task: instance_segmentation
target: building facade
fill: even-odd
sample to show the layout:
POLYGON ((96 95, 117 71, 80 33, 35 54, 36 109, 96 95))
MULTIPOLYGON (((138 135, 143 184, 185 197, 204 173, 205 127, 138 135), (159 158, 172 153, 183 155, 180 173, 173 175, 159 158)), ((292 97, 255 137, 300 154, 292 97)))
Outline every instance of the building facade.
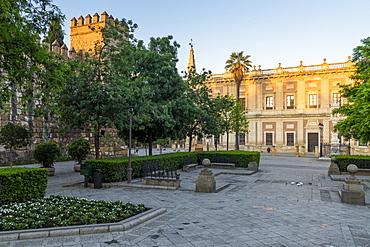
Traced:
MULTIPOLYGON (((301 156, 308 153, 319 155, 321 149, 321 154, 329 154, 333 137, 333 126, 336 120, 332 115, 332 110, 345 102, 340 93, 340 85, 352 84, 351 76, 355 68, 348 56, 348 61, 341 63, 327 63, 325 58, 322 64, 306 66, 301 61, 299 66, 282 68, 280 63, 278 68, 262 70, 260 66, 246 73, 240 88, 240 101, 248 111, 249 127, 250 132, 240 135, 239 145, 242 150, 283 153, 297 153, 301 156)), ((223 74, 213 74, 207 83, 211 89, 213 96, 231 94, 236 96, 236 88, 232 74, 225 73, 223 74)), ((341 153, 352 154, 366 154, 368 149, 366 144, 360 144, 357 140, 346 141, 340 136, 339 141, 341 145, 341 153)), ((218 149, 226 149, 226 135, 209 140, 198 140, 198 146, 207 145, 214 149, 216 140, 218 143, 218 149)), ((233 148, 235 138, 231 137, 229 143, 229 147, 233 148)))

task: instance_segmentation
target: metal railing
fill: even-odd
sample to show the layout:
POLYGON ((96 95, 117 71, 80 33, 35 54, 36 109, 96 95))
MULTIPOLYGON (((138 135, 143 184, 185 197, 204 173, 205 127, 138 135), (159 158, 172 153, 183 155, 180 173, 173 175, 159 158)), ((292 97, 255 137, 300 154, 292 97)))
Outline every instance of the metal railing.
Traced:
POLYGON ((159 166, 159 162, 154 162, 150 163, 147 163, 143 165, 143 175, 144 177, 157 178, 175 179, 179 179, 181 177, 180 176, 175 169, 167 169, 159 166))

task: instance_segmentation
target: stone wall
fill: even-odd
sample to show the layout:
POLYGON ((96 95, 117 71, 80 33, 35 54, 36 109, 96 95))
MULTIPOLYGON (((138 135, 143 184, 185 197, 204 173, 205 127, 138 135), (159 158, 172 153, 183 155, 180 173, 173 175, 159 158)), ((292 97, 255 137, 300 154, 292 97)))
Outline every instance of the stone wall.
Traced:
POLYGON ((29 162, 32 158, 32 151, 30 150, 15 150, 13 151, 0 151, 0 164, 8 164, 11 159, 15 165, 16 162, 17 163, 24 163, 29 162))

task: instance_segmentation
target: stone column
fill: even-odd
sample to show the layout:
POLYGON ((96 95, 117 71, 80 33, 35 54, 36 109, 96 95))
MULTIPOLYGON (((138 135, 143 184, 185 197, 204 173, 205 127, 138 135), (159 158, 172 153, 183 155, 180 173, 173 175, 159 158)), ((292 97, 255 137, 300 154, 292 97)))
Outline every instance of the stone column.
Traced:
POLYGON ((344 203, 358 205, 365 205, 365 194, 363 188, 361 184, 361 180, 356 178, 355 175, 358 171, 358 167, 353 164, 351 164, 347 166, 347 170, 350 174, 351 176, 345 180, 345 182, 343 185, 341 192, 341 202, 344 203))

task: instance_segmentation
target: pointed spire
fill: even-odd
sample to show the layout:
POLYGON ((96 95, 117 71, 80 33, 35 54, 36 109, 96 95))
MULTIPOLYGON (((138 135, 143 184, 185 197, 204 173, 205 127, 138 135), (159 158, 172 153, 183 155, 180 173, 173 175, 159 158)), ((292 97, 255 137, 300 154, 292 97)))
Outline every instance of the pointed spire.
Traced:
POLYGON ((190 52, 188 66, 187 68, 188 70, 189 75, 192 72, 190 71, 194 72, 196 71, 195 64, 195 60, 193 46, 194 45, 192 41, 193 41, 192 38, 190 44, 189 42, 190 48, 190 52))

